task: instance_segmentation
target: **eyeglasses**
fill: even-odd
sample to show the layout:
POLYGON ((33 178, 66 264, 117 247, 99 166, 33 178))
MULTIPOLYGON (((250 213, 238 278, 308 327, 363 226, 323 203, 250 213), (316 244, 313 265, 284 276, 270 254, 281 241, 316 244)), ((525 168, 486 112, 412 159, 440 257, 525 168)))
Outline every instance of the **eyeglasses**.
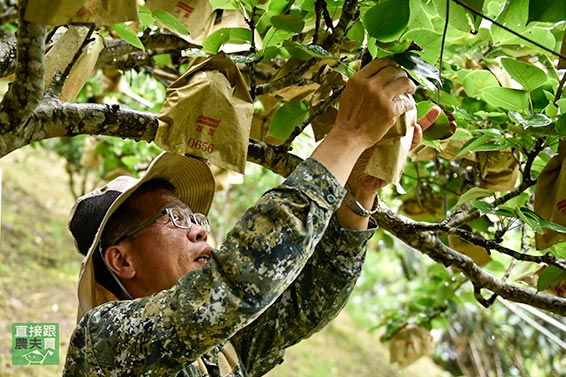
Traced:
POLYGON ((178 228, 185 229, 190 229, 193 223, 202 226, 208 234, 210 231, 210 224, 206 216, 200 213, 193 213, 189 210, 176 207, 171 208, 166 208, 150 218, 132 230, 117 239, 113 244, 115 245, 137 233, 157 220, 166 214, 169 216, 169 220, 178 228))

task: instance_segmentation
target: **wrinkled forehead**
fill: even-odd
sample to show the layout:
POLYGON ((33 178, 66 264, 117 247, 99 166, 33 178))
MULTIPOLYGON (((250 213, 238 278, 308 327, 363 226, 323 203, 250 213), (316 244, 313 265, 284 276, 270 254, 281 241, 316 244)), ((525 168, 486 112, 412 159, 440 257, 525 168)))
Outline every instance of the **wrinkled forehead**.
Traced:
POLYGON ((125 204, 150 215, 158 212, 170 207, 178 207, 190 210, 190 207, 180 199, 174 192, 164 188, 158 188, 150 190, 142 190, 134 192, 128 199, 125 204))

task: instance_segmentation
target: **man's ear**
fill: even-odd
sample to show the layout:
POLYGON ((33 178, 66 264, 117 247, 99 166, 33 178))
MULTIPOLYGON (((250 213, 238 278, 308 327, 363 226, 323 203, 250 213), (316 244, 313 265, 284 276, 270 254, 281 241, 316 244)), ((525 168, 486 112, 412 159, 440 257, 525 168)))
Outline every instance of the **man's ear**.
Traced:
POLYGON ((108 266, 111 270, 118 278, 125 279, 129 279, 135 277, 135 268, 129 257, 128 251, 124 246, 113 245, 108 247, 104 256, 105 259, 108 266))

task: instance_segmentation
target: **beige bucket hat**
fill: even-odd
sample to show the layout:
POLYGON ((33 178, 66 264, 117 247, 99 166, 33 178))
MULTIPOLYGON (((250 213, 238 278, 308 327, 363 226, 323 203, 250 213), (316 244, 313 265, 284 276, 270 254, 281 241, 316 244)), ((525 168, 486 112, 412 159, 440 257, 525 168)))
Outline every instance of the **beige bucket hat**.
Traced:
MULTIPOLYGON (((69 218, 69 228, 75 240, 77 248, 85 257, 82 263, 79 277, 78 296, 79 300, 78 317, 79 321, 88 310, 109 301, 117 300, 116 296, 96 281, 95 276, 95 262, 92 255, 98 250, 99 242, 105 226, 111 216, 121 204, 145 182, 157 178, 164 179, 171 183, 175 188, 176 195, 195 212, 208 214, 213 198, 215 187, 214 177, 207 163, 202 160, 173 153, 164 152, 153 160, 144 176, 138 179, 127 176, 118 177, 99 188, 80 197, 71 210, 69 218)), ((107 269, 103 273, 110 274, 107 269)))

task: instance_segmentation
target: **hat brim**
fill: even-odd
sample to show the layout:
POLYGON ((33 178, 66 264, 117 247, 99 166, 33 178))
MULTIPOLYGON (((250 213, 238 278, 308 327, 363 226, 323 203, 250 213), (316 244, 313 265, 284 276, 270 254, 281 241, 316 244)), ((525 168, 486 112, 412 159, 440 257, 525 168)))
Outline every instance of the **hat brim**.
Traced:
POLYGON ((78 321, 89 310, 106 302, 118 299, 114 295, 95 280, 93 257, 105 226, 112 214, 144 183, 153 179, 164 179, 170 182, 175 188, 176 195, 195 212, 208 214, 213 199, 215 188, 215 182, 214 177, 207 163, 196 158, 188 157, 173 153, 164 152, 153 160, 144 176, 130 187, 122 192, 111 205, 104 216, 96 233, 93 241, 82 263, 79 278, 78 294, 79 298, 78 321))

